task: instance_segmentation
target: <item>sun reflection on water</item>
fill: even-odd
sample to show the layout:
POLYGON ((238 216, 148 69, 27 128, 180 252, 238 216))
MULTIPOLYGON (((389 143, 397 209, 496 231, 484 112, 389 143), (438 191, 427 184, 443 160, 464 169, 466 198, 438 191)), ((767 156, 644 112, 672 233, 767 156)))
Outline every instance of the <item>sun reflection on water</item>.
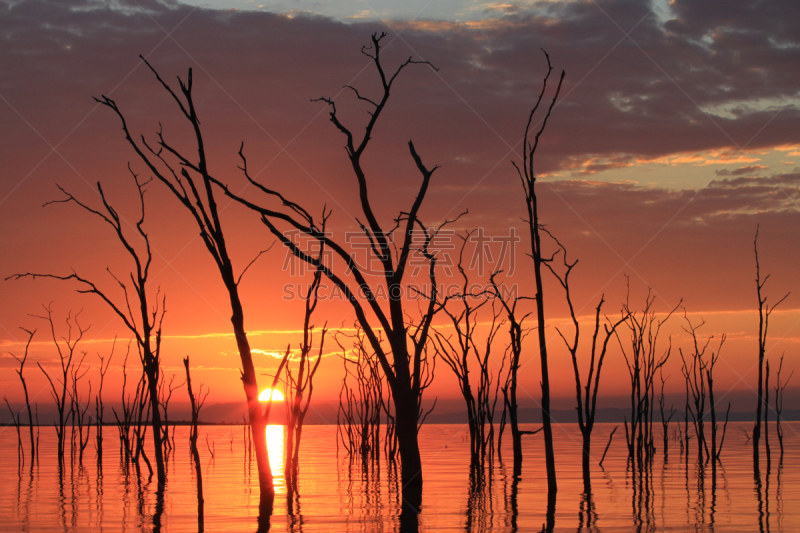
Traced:
POLYGON ((276 494, 281 494, 285 492, 285 482, 283 474, 284 466, 284 425, 268 425, 266 431, 266 437, 269 456, 269 461, 273 476, 273 481, 276 494))

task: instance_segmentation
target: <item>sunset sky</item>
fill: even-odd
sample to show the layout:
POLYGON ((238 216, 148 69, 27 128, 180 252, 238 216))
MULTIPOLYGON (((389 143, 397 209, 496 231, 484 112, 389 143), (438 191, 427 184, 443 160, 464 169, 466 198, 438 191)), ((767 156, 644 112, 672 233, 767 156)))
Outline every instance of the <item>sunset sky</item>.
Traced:
MULTIPOLYGON (((758 326, 753 237, 760 223, 759 252, 770 303, 791 292, 772 317, 768 347, 772 368, 785 351, 787 372, 800 366, 800 5, 796 2, 583 1, 493 2, 449 1, 303 1, 3 0, 0 4, 0 226, 2 278, 21 272, 69 274, 73 269, 115 295, 107 267, 124 278, 131 267, 112 231, 72 204, 41 205, 60 196, 56 183, 95 207, 98 180, 125 221, 136 221, 135 189, 125 165, 146 177, 146 170, 127 144, 114 114, 91 99, 105 94, 116 101, 134 133, 153 140, 161 122, 165 137, 186 150, 192 148, 189 125, 138 56, 143 55, 170 84, 193 68, 195 102, 205 135, 212 172, 248 197, 259 198, 236 167, 242 141, 251 174, 318 214, 325 205, 334 211, 328 226, 340 240, 358 229, 357 185, 343 149, 344 138, 329 121, 321 95, 335 99, 341 119, 359 133, 369 115, 345 84, 374 97, 380 89, 373 65, 360 51, 374 32, 385 32, 383 64, 391 70, 409 57, 437 66, 413 65, 400 74, 365 159, 374 204, 385 227, 411 205, 421 180, 406 147, 411 138, 428 167, 439 164, 420 215, 429 227, 469 210, 452 228, 457 232, 479 228, 493 241, 472 264, 471 279, 482 284, 503 257, 508 282, 533 295, 522 190, 511 161, 520 161, 523 127, 547 69, 541 48, 549 52, 555 75, 566 70, 564 85, 536 156, 542 221, 580 261, 573 274, 575 306, 588 320, 603 293, 609 318, 618 317, 629 275, 632 308, 639 308, 650 286, 662 315, 682 301, 692 321, 707 320, 701 334, 729 337, 716 370, 717 394, 740 410, 752 410, 758 326), (502 237, 520 236, 513 250, 502 250, 502 237)), ((210 402, 243 401, 228 301, 217 271, 188 216, 161 183, 148 185, 146 227, 154 244, 153 291, 158 285, 167 298, 163 360, 165 374, 182 374, 181 358, 191 355, 194 380, 211 386, 210 402)), ((98 354, 108 355, 115 335, 120 338, 105 392, 116 402, 125 328, 95 296, 75 294, 76 284, 27 279, 2 282, 0 319, 0 387, 12 402, 21 400, 21 389, 10 353, 21 354, 26 336, 18 327, 38 328, 26 371, 32 396, 41 404, 51 401, 34 360, 53 370, 56 356, 45 322, 36 318, 50 301, 63 336, 66 313, 79 311, 94 384, 98 354)), ((276 366, 274 355, 300 343, 303 303, 289 296, 310 279, 278 243, 249 269, 242 282, 246 324, 260 373, 276 366)), ((219 202, 237 273, 275 240, 254 215, 224 199, 219 202)), ((545 297, 552 326, 553 387, 557 408, 569 408, 574 388, 569 361, 555 330, 567 315, 562 291, 550 280, 545 297)), ((320 401, 335 401, 342 375, 339 347, 329 338, 315 391, 320 401)), ((619 346, 612 347, 601 392, 610 406, 629 390, 619 346)), ((689 347, 681 310, 662 336, 672 335, 673 355, 666 368, 672 392, 683 394, 678 348, 689 347)), ((538 352, 530 336, 521 375, 525 408, 539 398, 538 352)), ((351 328, 355 318, 346 302, 325 300, 316 311, 314 325, 351 328)), ((449 368, 441 364, 429 397, 458 397, 449 368)), ((457 259, 454 235, 439 252, 457 259)), ((585 357, 590 330, 581 330, 585 357)))

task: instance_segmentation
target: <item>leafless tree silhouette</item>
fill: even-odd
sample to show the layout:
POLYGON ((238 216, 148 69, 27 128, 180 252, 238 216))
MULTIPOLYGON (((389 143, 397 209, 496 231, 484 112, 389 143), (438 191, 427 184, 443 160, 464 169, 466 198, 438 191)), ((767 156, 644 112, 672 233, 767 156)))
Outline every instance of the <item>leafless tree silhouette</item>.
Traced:
MULTIPOLYGON (((289 494, 287 500, 292 506, 297 488, 297 477, 299 469, 299 452, 304 420, 309 409, 313 391, 313 380, 322 359, 324 344, 327 333, 327 323, 321 330, 316 360, 312 362, 312 350, 314 346, 314 327, 311 323, 312 316, 318 303, 318 294, 322 273, 318 268, 314 273, 311 284, 306 294, 303 330, 303 340, 300 346, 299 359, 295 375, 287 362, 285 366, 286 386, 285 402, 287 413, 286 429, 288 434, 287 438, 285 472, 286 481, 289 494)), ((319 256, 324 255, 324 247, 321 247, 319 256)))
POLYGON ((664 378, 663 367, 659 369, 659 374, 661 385, 659 399, 659 407, 662 426, 663 452, 666 461, 668 456, 669 444, 669 424, 676 412, 676 411, 671 404, 668 417, 665 411, 665 385, 668 378, 664 378))
MULTIPOLYGON (((488 462, 490 467, 494 451, 494 416, 500 387, 506 380, 502 378, 504 369, 510 350, 503 351, 498 361, 492 359, 496 336, 506 323, 499 318, 503 310, 502 305, 496 305, 492 293, 471 294, 469 276, 463 266, 463 256, 466 245, 473 232, 460 236, 462 243, 457 268, 461 276, 461 285, 459 293, 448 296, 442 310, 448 316, 447 326, 452 326, 454 333, 446 335, 442 329, 437 329, 434 338, 438 356, 450 367, 457 379, 467 412, 470 438, 470 457, 472 468, 482 471, 488 462), (485 341, 478 337, 478 319, 481 311, 488 304, 490 318, 484 333, 485 341), (477 379, 471 380, 470 373, 477 374, 477 379)), ((473 482, 479 483, 483 476, 478 474, 473 482)))
MULTIPOLYGON (((436 270, 436 257, 429 249, 431 241, 447 222, 436 228, 427 228, 419 218, 419 212, 437 166, 427 168, 411 140, 407 146, 422 181, 411 207, 396 217, 394 226, 387 231, 381 224, 369 196, 367 172, 362 165, 362 159, 370 143, 375 126, 386 106, 398 75, 408 66, 416 64, 432 65, 426 61, 406 60, 392 72, 385 71, 381 58, 383 34, 373 34, 370 45, 362 48, 362 53, 372 60, 380 80, 380 98, 374 99, 364 96, 357 89, 350 87, 358 100, 370 108, 368 121, 359 139, 341 120, 333 98, 318 98, 330 106, 330 120, 345 137, 345 149, 358 184, 360 205, 366 220, 360 227, 370 244, 369 253, 380 262, 382 270, 380 274, 388 297, 388 311, 376 296, 376 285, 368 282, 366 269, 357 263, 345 247, 321 229, 321 224, 300 205, 256 181, 249 175, 245 158, 240 148, 241 168, 247 181, 268 198, 280 202, 279 209, 268 208, 238 196, 222 181, 211 178, 231 198, 259 214, 262 222, 297 258, 321 270, 350 303, 386 377, 394 401, 405 509, 404 520, 414 521, 421 501, 422 473, 417 436, 420 399, 424 387, 425 353, 428 343, 431 323, 437 307, 436 270), (422 297, 428 302, 416 324, 409 324, 402 297, 409 259, 415 251, 427 259, 430 288, 422 297), (341 269, 329 265, 306 253, 279 228, 279 224, 321 243, 344 263, 341 269), (379 342, 377 328, 383 329, 385 343, 379 342), (395 243, 394 233, 399 229, 403 232, 399 236, 399 248, 395 243), (350 285, 350 278, 356 283, 356 290, 350 285)), ((201 169, 184 158, 180 161, 184 168, 197 172, 201 169)))
POLYGON ((28 423, 30 442, 31 468, 35 464, 37 451, 34 436, 34 420, 31 408, 27 385, 23 374, 24 370, 24 366, 27 360, 29 353, 30 345, 37 330, 30 331, 24 328, 20 328, 29 336, 25 346, 24 353, 21 357, 11 354, 20 364, 20 368, 16 371, 21 382, 23 388, 28 418, 28 423))
POLYGON ((112 110, 120 121, 126 140, 139 159, 181 204, 195 222, 203 242, 218 269, 221 279, 229 297, 232 312, 231 321, 242 366, 242 381, 248 408, 249 424, 255 449, 260 493, 260 513, 263 528, 267 526, 274 502, 273 476, 269 463, 266 441, 266 429, 268 421, 258 399, 260 392, 255 368, 244 322, 244 314, 239 287, 243 275, 263 252, 259 254, 236 276, 218 207, 206 152, 206 147, 192 93, 193 85, 191 68, 185 81, 178 77, 179 93, 175 92, 160 76, 156 70, 142 57, 157 80, 178 106, 181 115, 191 126, 195 155, 187 155, 165 139, 163 132, 159 127, 155 146, 143 136, 135 140, 122 111, 114 100, 105 95, 95 100, 112 110))
POLYGON ((569 277, 578 260, 570 262, 567 257, 567 251, 564 245, 545 228, 541 228, 558 246, 557 252, 543 262, 564 289, 574 333, 569 341, 560 328, 555 328, 570 353, 575 381, 578 421, 582 436, 582 463, 584 490, 587 494, 591 492, 590 460, 591 454, 591 435, 595 422, 597 399, 603 363, 607 352, 609 341, 619 326, 628 321, 631 315, 630 310, 623 310, 620 319, 615 322, 605 319, 608 323, 604 325, 604 336, 599 347, 597 342, 600 331, 600 318, 602 307, 605 301, 602 294, 596 310, 595 323, 590 354, 590 359, 586 384, 582 384, 578 360, 578 353, 580 334, 580 326, 572 301, 569 277), (554 259, 560 255, 564 269, 555 268, 554 259))
POLYGON ((782 425, 783 397, 783 393, 789 382, 794 372, 793 370, 786 379, 786 381, 782 380, 781 376, 783 365, 784 356, 782 353, 780 360, 780 362, 776 377, 775 396, 776 428, 776 433, 779 441, 780 449, 780 461, 783 462, 784 448, 783 438, 784 436, 782 425))
POLYGON ((764 410, 764 365, 769 322, 770 316, 776 307, 788 297, 789 293, 785 294, 781 299, 771 306, 767 302, 767 296, 763 295, 763 288, 771 275, 766 275, 762 280, 758 252, 758 242, 759 228, 757 228, 754 239, 754 252, 756 268, 756 283, 758 302, 759 325, 758 366, 758 384, 757 389, 758 399, 756 413, 756 419, 752 435, 754 471, 757 477, 760 472, 760 453, 759 449, 761 434, 761 422, 766 413, 762 414, 764 410))
POLYGON ((653 426, 654 398, 654 377, 670 357, 672 345, 670 336, 667 348, 659 356, 658 347, 658 339, 662 326, 666 323, 681 304, 682 300, 662 319, 657 319, 654 308, 655 296, 648 290, 641 314, 631 311, 629 300, 623 305, 623 313, 628 314, 629 350, 625 349, 618 333, 616 335, 623 353, 629 374, 631 385, 631 411, 630 430, 627 418, 624 424, 629 455, 629 459, 635 462, 641 469, 652 461, 654 450, 653 426))
POLYGON ((199 533, 204 532, 204 498, 202 476, 202 469, 197 445, 199 413, 210 391, 208 389, 203 394, 203 385, 201 384, 196 395, 193 391, 190 373, 189 355, 183 359, 186 374, 186 378, 185 382, 190 400, 191 410, 190 443, 190 451, 195 470, 197 489, 198 511, 198 529, 199 533))
POLYGON ((103 443, 103 435, 104 407, 102 395, 103 387, 106 374, 113 358, 114 350, 116 346, 116 336, 108 359, 108 360, 98 354, 100 361, 99 367, 100 381, 97 394, 95 396, 95 416, 96 440, 95 444, 98 472, 102 471, 103 443))
POLYGON ((76 291, 83 294, 94 294, 101 298, 134 336, 147 382, 147 388, 158 483, 162 486, 166 483, 166 468, 163 456, 162 429, 158 391, 160 376, 162 325, 165 313, 165 298, 158 289, 155 295, 151 295, 148 282, 152 260, 152 254, 149 236, 144 228, 145 214, 145 187, 151 180, 143 181, 129 168, 138 193, 139 215, 131 230, 117 211, 108 201, 101 184, 97 182, 97 191, 103 205, 102 210, 96 209, 81 201, 59 186, 64 195, 63 199, 49 202, 45 205, 61 203, 74 203, 87 212, 99 218, 111 227, 134 265, 128 281, 124 281, 107 269, 122 293, 122 297, 114 297, 91 281, 74 272, 69 275, 40 274, 36 273, 16 274, 11 278, 36 277, 51 278, 64 281, 75 280, 81 285, 76 291))
MULTIPOLYGON (((65 322, 67 327, 67 334, 59 339, 56 333, 52 305, 44 306, 45 316, 34 316, 48 322, 52 340, 58 354, 61 372, 59 377, 55 378, 59 385, 59 388, 38 360, 37 365, 44 374, 50 386, 51 392, 58 414, 58 418, 54 424, 57 435, 57 453, 59 469, 59 475, 63 475, 63 471, 65 455, 66 424, 70 413, 66 411, 69 389, 69 378, 76 353, 77 347, 83 336, 89 328, 83 328, 78 321, 79 313, 73 316, 71 312, 67 315, 65 322)), ((68 402, 71 409, 73 402, 68 402)))
MULTIPOLYGON (((534 167, 534 157, 540 140, 559 95, 565 74, 563 70, 551 102, 544 117, 540 122, 540 126, 532 141, 529 137, 535 114, 542 102, 552 70, 549 55, 543 51, 546 57, 548 69, 542 84, 542 90, 529 115, 523 139, 523 164, 521 169, 514 163, 523 187, 526 205, 528 225, 531 243, 531 255, 534 265, 534 274, 536 290, 536 306, 537 332, 541 370, 541 384, 542 394, 541 403, 545 448, 545 454, 549 500, 553 500, 548 507, 554 509, 557 484, 550 404, 549 364, 545 332, 546 328, 542 268, 547 256, 543 253, 540 232, 542 225, 539 216, 539 208, 535 185, 537 179, 534 167)), ((552 524, 548 521, 548 530, 552 530, 552 524)))
POLYGON ((74 442, 75 430, 77 426, 77 443, 73 443, 72 450, 73 456, 77 451, 79 467, 83 467, 83 455, 89 439, 91 420, 91 415, 87 416, 91 403, 91 380, 89 380, 89 389, 85 406, 83 406, 80 392, 79 382, 85 377, 88 372, 89 368, 83 366, 87 353, 83 352, 76 365, 74 365, 70 376, 71 384, 71 390, 70 394, 72 406, 71 411, 71 417, 73 437, 74 442))

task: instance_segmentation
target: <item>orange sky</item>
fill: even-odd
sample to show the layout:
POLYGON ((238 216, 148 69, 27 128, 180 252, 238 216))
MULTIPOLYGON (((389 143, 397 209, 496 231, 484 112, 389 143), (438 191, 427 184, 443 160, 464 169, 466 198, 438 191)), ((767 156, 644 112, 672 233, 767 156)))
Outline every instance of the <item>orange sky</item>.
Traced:
MULTIPOLYGON (((535 4, 516 11, 490 10, 476 21, 419 17, 414 21, 352 20, 240 10, 235 12, 144 2, 150 11, 82 7, 82 0, 54 4, 23 1, 6 8, 0 67, 0 152, 4 165, 0 186, 3 277, 19 272, 79 273, 114 291, 106 267, 121 276, 130 268, 113 233, 73 205, 40 206, 58 196, 57 183, 92 205, 98 205, 92 186, 99 180, 124 218, 133 220, 137 213, 126 165, 146 174, 126 144, 115 117, 90 99, 103 93, 117 100, 135 132, 152 138, 161 121, 166 137, 186 149, 188 129, 137 55, 144 54, 170 83, 194 68, 195 100, 207 140, 212 171, 248 196, 235 153, 243 141, 252 174, 318 213, 324 204, 335 211, 328 226, 341 241, 358 229, 357 187, 342 149, 343 138, 328 121, 324 104, 309 101, 322 95, 334 97, 341 117, 359 131, 367 113, 341 85, 352 84, 371 96, 377 94, 375 71, 358 51, 373 31, 387 31, 386 66, 414 57, 431 61, 441 70, 415 67, 402 72, 365 160, 378 217, 385 226, 411 204, 420 180, 405 145, 411 138, 427 165, 439 164, 420 216, 430 226, 468 210, 453 230, 482 229, 493 241, 476 257, 470 277, 480 284, 498 263, 503 239, 514 233, 522 238, 504 259, 509 282, 530 296, 532 272, 522 217, 525 203, 510 161, 520 161, 519 138, 545 68, 539 47, 548 49, 556 70, 566 69, 565 85, 537 155, 542 219, 580 262, 573 274, 575 303, 581 315, 590 315, 603 292, 609 317, 617 316, 625 294, 625 275, 630 276, 632 305, 635 309, 651 286, 662 314, 682 300, 692 319, 705 319, 704 335, 729 335, 717 373, 718 389, 746 399, 754 386, 757 326, 753 236, 759 223, 762 271, 773 274, 766 288, 772 302, 798 287, 800 112, 797 94, 797 20, 779 11, 689 6, 677 1, 657 16, 642 2, 609 2, 602 11, 580 2, 535 4)), ((146 224, 154 249, 153 282, 168 296, 163 361, 166 374, 182 373, 181 358, 191 355, 195 380, 211 385, 210 402, 240 401, 239 363, 229 324, 230 310, 219 277, 190 220, 160 183, 148 185, 146 224)), ((94 296, 75 294, 73 286, 49 280, 2 282, 1 351, 21 354, 22 327, 39 329, 30 356, 50 369, 55 355, 43 321, 33 318, 50 301, 60 322, 71 309, 87 326, 87 362, 109 352, 113 337, 128 338, 122 326, 94 296)), ((248 271, 242 284, 246 323, 260 372, 275 366, 274 354, 299 343, 303 303, 288 296, 309 279, 278 244, 248 271)), ((222 199, 222 214, 235 266, 239 270, 274 241, 255 216, 222 199)), ((554 329, 566 315, 560 289, 550 281, 546 292, 552 331, 554 392, 565 409, 574 390, 570 365, 554 329)), ((769 347, 773 365, 785 350, 788 370, 796 368, 800 302, 791 294, 773 317, 769 347)), ((335 399, 342 375, 338 348, 329 338, 315 391, 321 401, 335 399)), ((626 373, 617 347, 609 355, 602 392, 608 397, 627 394, 626 373)), ((314 324, 351 327, 355 316, 342 301, 321 302, 314 324)), ((671 388, 681 392, 678 347, 689 346, 677 315, 669 328, 675 349, 668 367, 671 388)), ((19 401, 21 392, 12 358, 0 354, 0 386, 11 401, 19 401)), ((448 368, 440 364, 431 396, 452 397, 458 395, 448 368)), ((523 367, 521 388, 538 398, 538 362, 523 367)), ((25 371, 38 402, 50 401, 39 371, 31 364, 25 371)), ((105 390, 116 398, 121 358, 117 356, 105 390)), ((455 258, 455 237, 447 238, 439 253, 455 258)), ((535 346, 529 341, 525 358, 536 358, 535 346)), ((442 267, 440 281, 451 281, 442 267)))

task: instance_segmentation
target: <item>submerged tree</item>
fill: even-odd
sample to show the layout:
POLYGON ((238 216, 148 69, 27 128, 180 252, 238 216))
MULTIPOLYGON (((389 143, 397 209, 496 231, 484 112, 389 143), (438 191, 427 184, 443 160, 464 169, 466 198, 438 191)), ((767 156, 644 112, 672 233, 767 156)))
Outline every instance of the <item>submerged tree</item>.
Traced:
POLYGON ((218 270, 230 301, 232 326, 242 367, 242 381, 248 409, 249 424, 255 450, 260 492, 260 514, 262 527, 268 527, 268 519, 272 512, 274 497, 273 475, 269 463, 266 435, 268 419, 258 399, 260 391, 244 321, 244 311, 240 294, 239 285, 245 272, 263 252, 259 253, 237 276, 231 258, 216 199, 206 151, 206 147, 192 93, 192 69, 189 69, 187 80, 178 79, 180 94, 176 93, 160 76, 156 70, 142 57, 163 88, 175 102, 191 129, 193 149, 184 152, 166 140, 160 127, 157 133, 157 140, 154 146, 143 136, 135 141, 123 113, 114 100, 104 95, 95 100, 112 110, 120 120, 126 141, 156 179, 163 183, 194 220, 204 244, 218 270))
POLYGON ((78 456, 78 463, 82 468, 83 464, 83 455, 89 439, 91 422, 91 415, 87 416, 91 403, 91 379, 89 382, 89 389, 85 406, 82 405, 82 399, 79 388, 79 382, 85 377, 88 372, 89 368, 82 368, 87 354, 83 352, 76 365, 74 365, 71 375, 71 391, 70 395, 72 403, 71 414, 73 441, 75 436, 75 429, 77 426, 77 443, 73 443, 73 456, 77 450, 78 456))
MULTIPOLYGON (((549 364, 547 348, 545 312, 542 269, 547 261, 547 255, 542 252, 541 234, 542 224, 539 217, 539 208, 535 185, 537 179, 534 168, 534 158, 540 139, 557 100, 566 71, 562 71, 555 93, 544 117, 540 122, 540 126, 532 141, 529 137, 534 116, 543 99, 552 69, 549 56, 545 51, 548 69, 543 81, 541 92, 529 115, 523 139, 523 164, 521 169, 514 163, 523 186, 527 213, 527 221, 531 243, 531 256, 533 260, 536 295, 537 334, 541 369, 541 407, 543 424, 548 493, 554 511, 555 495, 557 491, 557 483, 555 465, 555 457, 550 410, 550 395, 549 364)), ((552 522, 547 529, 552 529, 552 522)))
POLYGON ((518 480, 521 475, 522 461, 522 435, 534 435, 543 429, 532 431, 520 429, 518 413, 519 406, 517 399, 518 377, 523 340, 529 331, 523 328, 523 324, 528 315, 518 311, 517 306, 523 298, 514 293, 507 294, 497 282, 497 277, 502 271, 496 271, 490 277, 490 283, 492 287, 493 297, 500 302, 505 311, 509 329, 509 367, 505 382, 502 386, 503 401, 504 408, 498 435, 498 450, 500 449, 502 437, 506 422, 507 414, 512 438, 513 468, 513 476, 518 480))
POLYGON ((776 433, 779 441, 780 451, 780 461, 783 462, 784 448, 784 444, 783 439, 784 435, 782 425, 783 398, 783 394, 794 372, 793 370, 784 382, 781 377, 783 366, 784 355, 782 353, 780 360, 779 366, 776 377, 775 396, 776 428, 776 433))
POLYGON ((570 353, 575 381, 578 421, 582 436, 582 464, 584 488, 585 493, 589 494, 591 490, 590 459, 591 455, 591 436, 595 421, 597 400, 603 363, 607 352, 609 342, 619 326, 627 321, 631 314, 629 310, 624 310, 620 319, 615 322, 608 321, 604 326, 604 337, 598 347, 598 338, 600 331, 600 318, 602 307, 605 301, 602 294, 596 310, 595 321, 591 347, 588 374, 585 385, 582 383, 578 360, 578 353, 580 334, 580 325, 575 313, 571 295, 569 277, 578 260, 571 262, 567 259, 567 251, 560 241, 551 235, 546 229, 542 228, 558 245, 558 251, 544 263, 564 289, 574 332, 572 339, 568 340, 560 329, 556 328, 559 335, 570 353), (553 266, 553 260, 560 253, 564 269, 563 274, 553 266))
POLYGON ((631 311, 628 301, 623 305, 623 312, 629 315, 627 325, 630 333, 628 350, 624 346, 618 334, 616 335, 623 353, 629 374, 631 386, 631 421, 625 420, 625 428, 629 459, 636 462, 641 469, 651 462, 655 451, 653 431, 654 394, 655 396, 654 379, 656 374, 666 363, 671 353, 671 336, 668 340, 668 347, 660 355, 658 349, 658 338, 662 327, 670 318, 680 305, 682 301, 662 319, 657 319, 654 308, 655 296, 648 290, 641 314, 631 311))
POLYGON ((95 426, 96 430, 95 443, 98 471, 102 470, 103 444, 103 435, 104 407, 102 394, 105 376, 111 363, 116 345, 116 339, 115 337, 108 360, 98 354, 100 360, 99 367, 100 381, 97 394, 95 396, 95 426))
POLYGON ((685 315, 687 326, 683 329, 692 336, 692 349, 686 356, 681 348, 679 351, 682 362, 682 371, 694 404, 694 409, 689 405, 689 410, 695 430, 698 448, 698 460, 702 462, 704 453, 707 460, 713 460, 712 469, 716 474, 716 462, 719 458, 724 440, 730 408, 729 401, 721 443, 717 444, 717 431, 716 408, 713 389, 714 382, 713 369, 719 359, 722 347, 726 339, 726 334, 722 335, 716 351, 712 351, 709 357, 705 355, 713 336, 709 337, 704 344, 698 341, 698 329, 704 325, 705 321, 695 326, 685 315), (705 420, 706 396, 708 396, 708 407, 711 420, 711 450, 709 451, 708 444, 705 434, 705 420))
MULTIPOLYGON (((354 335, 347 335, 340 330, 334 338, 341 349, 344 374, 339 394, 339 404, 337 414, 337 449, 340 444, 351 461, 355 456, 360 455, 364 463, 378 460, 380 449, 381 416, 384 411, 385 397, 385 381, 374 353, 369 348, 369 344, 362 329, 356 322, 354 335), (352 347, 348 350, 343 343, 345 338, 352 338, 352 347)), ((388 429, 385 438, 390 439, 388 429)), ((394 459, 390 454, 389 459, 394 459)))
POLYGON ((495 300, 490 293, 471 294, 469 278, 463 266, 463 256, 466 243, 473 232, 468 232, 464 237, 457 265, 462 280, 460 293, 449 296, 442 310, 449 319, 448 326, 453 326, 453 334, 447 335, 437 329, 435 338, 437 354, 451 369, 456 376, 467 411, 470 440, 470 461, 473 468, 482 469, 494 453, 494 417, 500 385, 505 381, 501 379, 509 350, 503 352, 499 368, 494 372, 491 367, 493 350, 497 334, 506 323, 499 318, 503 308, 496 309, 495 300), (485 338, 481 343, 478 336, 478 319, 481 309, 490 303, 490 318, 484 334, 485 338), (477 379, 470 379, 470 373, 477 374, 477 379))
POLYGON ((37 330, 30 331, 24 328, 20 328, 28 334, 28 339, 25 345, 24 353, 21 357, 11 354, 20 364, 20 368, 16 371, 21 382, 23 388, 28 418, 28 423, 30 442, 31 468, 36 460, 37 452, 34 435, 34 420, 31 408, 27 385, 23 375, 24 367, 29 354, 30 345, 37 330))
POLYGON ((668 455, 669 443, 668 445, 669 437, 669 424, 676 412, 676 411, 671 404, 668 417, 665 411, 665 385, 668 378, 664 378, 663 371, 663 366, 659 371, 659 375, 661 383, 660 393, 658 401, 659 401, 659 407, 662 426, 663 452, 666 460, 668 455))
POLYGON ((199 413, 210 391, 208 389, 203 394, 203 385, 201 384, 196 394, 193 391, 190 373, 189 356, 186 356, 183 360, 186 376, 186 381, 187 391, 190 399, 191 413, 190 438, 190 451, 195 470, 197 489, 198 511, 198 529, 200 533, 204 532, 204 496, 202 478, 202 469, 197 445, 199 413))
MULTIPOLYGON (((297 258, 321 270, 350 304, 387 380, 394 402, 404 498, 404 523, 413 524, 420 505, 423 475, 417 435, 422 393, 425 387, 426 355, 431 323, 437 307, 436 258, 430 251, 430 243, 442 226, 432 229, 425 226, 419 218, 420 209, 437 166, 427 168, 411 140, 408 144, 411 157, 422 179, 414 201, 408 211, 401 211, 388 231, 379 220, 368 192, 368 174, 362 164, 362 158, 370 143, 375 126, 385 108, 398 75, 407 67, 414 64, 432 65, 425 61, 406 60, 392 72, 384 70, 380 54, 385 33, 372 35, 371 44, 362 48, 362 53, 371 59, 380 79, 380 97, 375 99, 364 96, 356 89, 351 87, 357 99, 370 107, 369 118, 360 138, 341 121, 334 100, 325 97, 318 99, 330 105, 330 120, 345 137, 345 149, 358 184, 360 206, 366 221, 359 226, 370 244, 368 253, 381 264, 378 282, 369 283, 367 267, 358 264, 341 242, 322 230, 322 225, 305 208, 253 179, 248 172, 245 156, 240 152, 244 177, 259 191, 280 205, 276 208, 265 207, 237 195, 221 180, 212 179, 233 199, 257 213, 264 224, 297 258), (419 296, 426 301, 418 321, 410 322, 402 298, 406 288, 409 259, 415 252, 421 254, 428 263, 427 277, 431 288, 419 296), (328 265, 304 251, 279 228, 279 223, 323 245, 340 261, 340 265, 328 265), (379 293, 387 294, 387 309, 379 301, 379 293), (378 329, 383 331, 385 342, 379 340, 378 329)), ((180 163, 196 173, 201 169, 185 159, 180 163)))
POLYGON ((774 309, 788 297, 788 293, 771 306, 767 304, 767 296, 763 295, 763 289, 770 276, 761 277, 757 243, 759 233, 757 228, 754 240, 754 250, 756 269, 756 283, 758 303, 759 326, 758 339, 758 375, 756 419, 752 434, 754 471, 758 477, 760 470, 760 452, 759 447, 760 443, 762 419, 766 414, 762 415, 765 406, 763 389, 764 385, 764 366, 769 319, 774 309))
MULTIPOLYGON (((309 409, 313 391, 313 380, 322 359, 324 344, 328 329, 324 325, 320 335, 317 359, 312 363, 312 350, 314 346, 314 327, 311 320, 317 305, 322 272, 318 268, 314 274, 305 299, 305 307, 303 327, 303 340, 300 346, 298 365, 294 374, 289 364, 285 364, 286 386, 285 402, 287 413, 287 438, 285 472, 287 486, 290 492, 289 502, 292 506, 292 497, 297 487, 297 478, 299 467, 299 453, 304 420, 309 409)), ((325 248, 321 248, 319 256, 322 257, 325 248)))
MULTIPOLYGON (((37 361, 37 365, 44 374, 50 386, 51 395, 56 405, 58 417, 54 424, 57 436, 57 455, 59 470, 59 475, 63 475, 66 433, 66 424, 70 414, 67 410, 69 392, 68 388, 69 378, 76 353, 77 346, 88 329, 81 326, 78 320, 79 313, 73 316, 70 311, 65 321, 67 326, 67 334, 59 339, 57 335, 51 306, 43 306, 46 312, 46 316, 36 316, 48 322, 52 340, 58 354, 61 373, 56 379, 61 387, 57 387, 49 373, 44 368, 41 363, 37 361)), ((68 402, 71 409, 72 403, 68 402)))
POLYGON ((147 388, 158 483, 162 487, 166 482, 166 469, 163 455, 162 430, 158 390, 160 379, 162 325, 165 312, 165 298, 158 289, 153 296, 148 285, 152 256, 149 234, 144 230, 145 212, 145 187, 151 180, 143 181, 129 168, 138 192, 139 217, 133 224, 128 223, 107 200, 101 184, 97 182, 97 191, 102 203, 102 210, 90 207, 59 186, 64 195, 63 199, 49 202, 45 205, 60 203, 74 203, 84 210, 100 219, 111 227, 134 265, 128 281, 124 281, 107 269, 122 293, 122 297, 113 297, 106 291, 101 289, 92 281, 75 273, 65 276, 61 275, 30 273, 13 275, 12 278, 30 277, 34 279, 38 277, 51 278, 64 281, 75 280, 81 285, 76 292, 84 294, 94 294, 101 298, 134 336, 147 383, 147 388))

